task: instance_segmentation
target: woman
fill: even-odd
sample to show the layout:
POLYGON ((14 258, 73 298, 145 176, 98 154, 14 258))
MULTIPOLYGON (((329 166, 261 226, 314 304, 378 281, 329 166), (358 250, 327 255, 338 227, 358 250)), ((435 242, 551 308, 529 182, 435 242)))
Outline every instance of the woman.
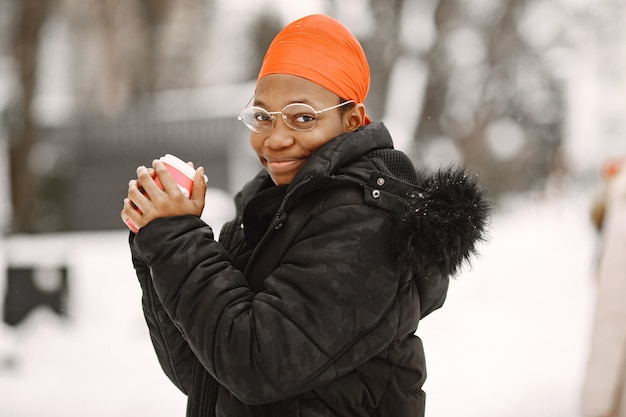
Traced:
POLYGON ((200 220, 205 190, 202 167, 197 169, 191 199, 184 198, 161 163, 155 162, 151 171, 139 166, 137 180, 131 181, 121 217, 142 227, 130 240, 133 262, 143 290, 143 306, 152 339, 163 370, 188 397, 188 416, 420 416, 424 414, 425 359, 420 339, 414 335, 419 320, 444 303, 449 278, 474 251, 476 241, 482 238, 488 208, 474 181, 461 172, 451 170, 429 177, 418 175, 405 154, 395 150, 388 132, 381 123, 370 123, 363 104, 369 88, 369 70, 364 52, 355 37, 340 22, 323 15, 313 15, 293 22, 279 33, 267 51, 252 101, 239 117, 251 131, 250 143, 264 169, 235 196, 236 218, 222 228, 219 243, 214 240, 211 228, 200 220), (152 178, 157 174, 165 189, 159 189, 152 178))

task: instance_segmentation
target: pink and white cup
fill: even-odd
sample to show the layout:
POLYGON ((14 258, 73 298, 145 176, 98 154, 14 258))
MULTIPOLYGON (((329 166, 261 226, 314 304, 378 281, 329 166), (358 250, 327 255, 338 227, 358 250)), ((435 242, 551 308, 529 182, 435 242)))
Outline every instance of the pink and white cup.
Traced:
MULTIPOLYGON (((195 169, 180 159, 175 156, 170 154, 166 154, 159 159, 168 170, 178 185, 182 193, 188 198, 191 196, 193 184, 193 180, 195 173, 195 169)), ((129 218, 126 222, 127 226, 135 233, 137 233, 139 229, 129 218)), ((163 189, 161 182, 157 176, 153 179, 159 188, 163 189)), ((206 175, 204 176, 205 184, 208 180, 206 175)))

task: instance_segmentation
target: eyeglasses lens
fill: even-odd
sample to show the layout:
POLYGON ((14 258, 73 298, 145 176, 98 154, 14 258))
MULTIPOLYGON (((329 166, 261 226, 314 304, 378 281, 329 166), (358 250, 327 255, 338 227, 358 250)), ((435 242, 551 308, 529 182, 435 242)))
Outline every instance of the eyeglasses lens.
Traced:
POLYGON ((273 127, 273 117, 267 111, 259 107, 253 106, 245 109, 242 114, 242 121, 248 128, 254 132, 259 133, 265 133, 271 131, 273 127))
POLYGON ((297 103, 286 106, 282 111, 283 119, 288 126, 297 131, 307 131, 312 129, 315 127, 317 120, 317 116, 313 108, 307 105, 297 103))

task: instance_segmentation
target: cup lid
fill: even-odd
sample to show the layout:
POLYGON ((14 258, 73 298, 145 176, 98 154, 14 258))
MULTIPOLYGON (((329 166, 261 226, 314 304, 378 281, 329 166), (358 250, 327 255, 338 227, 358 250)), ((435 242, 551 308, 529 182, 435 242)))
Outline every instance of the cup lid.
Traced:
POLYGON ((169 165, 175 168, 182 173, 188 177, 193 178, 195 173, 194 169, 186 163, 177 157, 171 154, 166 154, 160 158, 160 161, 169 165))
MULTIPOLYGON (((173 155, 168 153, 163 156, 158 160, 169 165, 173 167, 182 173, 189 178, 193 180, 195 173, 195 169, 190 166, 185 162, 179 158, 173 155)), ((208 177, 204 174, 204 179, 205 183, 208 182, 208 177)))

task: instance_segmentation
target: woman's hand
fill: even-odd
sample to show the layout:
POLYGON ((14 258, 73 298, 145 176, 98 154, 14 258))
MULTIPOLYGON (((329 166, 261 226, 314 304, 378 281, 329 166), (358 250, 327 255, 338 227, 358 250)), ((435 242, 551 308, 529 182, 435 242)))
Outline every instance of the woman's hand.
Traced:
POLYGON ((121 215, 123 221, 131 220, 139 229, 157 218, 190 214, 200 216, 204 207, 206 188, 206 184, 204 180, 204 169, 200 167, 196 169, 193 181, 193 186, 190 198, 185 197, 170 173, 160 160, 154 160, 152 164, 153 169, 149 169, 143 166, 137 168, 137 179, 129 181, 128 197, 124 199, 124 203, 121 215), (164 189, 159 188, 154 179, 157 175, 164 189))

